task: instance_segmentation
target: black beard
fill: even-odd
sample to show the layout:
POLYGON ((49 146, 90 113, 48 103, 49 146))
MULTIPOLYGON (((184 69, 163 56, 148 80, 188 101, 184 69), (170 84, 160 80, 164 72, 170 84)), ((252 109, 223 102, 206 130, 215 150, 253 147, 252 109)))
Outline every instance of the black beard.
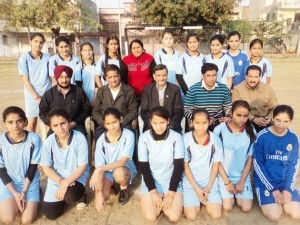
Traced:
POLYGON ((58 86, 62 89, 69 89, 70 85, 69 83, 67 86, 62 86, 61 84, 57 83, 58 86))

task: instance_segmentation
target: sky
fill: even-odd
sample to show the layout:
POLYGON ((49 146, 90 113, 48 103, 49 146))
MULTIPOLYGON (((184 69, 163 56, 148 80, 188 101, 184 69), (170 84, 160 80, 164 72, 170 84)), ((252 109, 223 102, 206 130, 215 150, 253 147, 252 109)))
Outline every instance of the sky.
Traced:
MULTIPOLYGON (((122 1, 124 0, 93 0, 96 1, 98 9, 99 8, 118 8, 119 6, 119 1, 123 2, 122 1)), ((242 4, 245 5, 249 5, 249 0, 243 0, 242 4)), ((128 1, 132 1, 133 3, 133 0, 126 0, 128 3, 128 1)))

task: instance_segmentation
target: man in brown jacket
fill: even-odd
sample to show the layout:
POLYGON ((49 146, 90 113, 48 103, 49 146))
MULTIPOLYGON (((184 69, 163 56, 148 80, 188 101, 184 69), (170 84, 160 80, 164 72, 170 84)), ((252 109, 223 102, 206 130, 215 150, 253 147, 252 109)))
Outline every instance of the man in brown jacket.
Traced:
POLYGON ((120 70, 118 66, 114 65, 107 65, 104 70, 104 76, 108 83, 104 86, 99 89, 96 96, 95 103, 92 113, 92 117, 96 122, 97 126, 95 134, 96 141, 101 135, 106 130, 103 125, 103 114, 105 110, 109 107, 113 107, 119 110, 123 118, 121 126, 132 130, 132 123, 137 117, 137 106, 136 97, 133 88, 121 82, 120 70))
POLYGON ((254 65, 248 67, 246 75, 246 80, 241 83, 234 88, 232 95, 232 103, 236 100, 243 100, 247 101, 250 105, 251 109, 249 116, 249 120, 253 123, 257 132, 270 125, 273 113, 273 110, 278 104, 274 91, 269 85, 267 85, 260 81, 261 71, 261 67, 254 65))

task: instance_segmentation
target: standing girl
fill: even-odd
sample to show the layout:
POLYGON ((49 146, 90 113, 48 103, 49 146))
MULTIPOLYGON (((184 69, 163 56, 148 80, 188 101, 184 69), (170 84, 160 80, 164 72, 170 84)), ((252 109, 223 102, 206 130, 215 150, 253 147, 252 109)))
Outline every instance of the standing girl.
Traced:
POLYGON ((94 56, 93 47, 90 42, 85 42, 80 46, 81 56, 81 63, 76 66, 75 75, 75 79, 76 85, 82 87, 90 101, 93 107, 94 103, 95 98, 98 88, 102 87, 102 84, 99 75, 97 75, 97 71, 96 64, 94 60, 94 56), (97 86, 97 88, 94 87, 97 86))
POLYGON ((235 75, 234 64, 231 58, 226 54, 222 52, 224 41, 224 37, 219 34, 215 34, 210 40, 211 50, 211 54, 207 55, 205 59, 207 63, 213 63, 217 65, 218 67, 217 81, 227 85, 228 89, 231 90, 234 76, 235 75))
POLYGON ((50 57, 49 55, 44 53, 41 51, 43 47, 45 40, 44 36, 40 33, 34 33, 30 38, 30 42, 31 50, 21 55, 18 65, 19 75, 21 76, 24 83, 24 89, 25 103, 26 115, 28 119, 28 123, 27 130, 35 132, 37 124, 37 120, 39 113, 39 104, 41 100, 41 96, 51 87, 51 81, 49 75, 48 65, 50 57))
POLYGON ((100 211, 104 210, 106 200, 109 198, 111 186, 115 183, 120 185, 119 203, 124 204, 129 200, 129 191, 128 186, 131 182, 137 173, 135 165, 132 159, 134 150, 134 146, 135 140, 133 132, 125 128, 121 129, 122 117, 118 110, 110 107, 106 109, 103 116, 104 126, 107 130, 97 141, 95 153, 95 166, 96 168, 91 178, 90 183, 91 188, 95 191, 95 199, 96 209, 100 211))
POLYGON ((257 139, 254 145, 253 155, 254 175, 254 184, 259 204, 264 215, 269 219, 273 221, 279 221, 283 211, 293 218, 296 219, 300 219, 300 196, 295 186, 297 173, 299 162, 299 142, 297 137, 293 132, 289 130, 289 125, 293 119, 294 113, 293 109, 289 106, 285 105, 278 105, 273 112, 273 125, 263 130, 258 134, 257 139))
POLYGON ((196 83, 200 82, 202 80, 201 71, 202 66, 204 62, 204 58, 205 58, 203 54, 199 52, 200 42, 200 38, 198 34, 196 33, 189 33, 187 36, 186 40, 187 48, 188 50, 180 56, 178 63, 177 69, 176 76, 177 81, 181 88, 184 94, 186 94, 188 89, 193 85, 196 83))
POLYGON ((237 85, 244 81, 246 77, 246 71, 249 65, 249 60, 247 54, 239 49, 239 48, 241 37, 240 33, 237 31, 233 31, 228 34, 228 50, 226 54, 231 57, 232 61, 233 60, 235 72, 235 75, 233 79, 232 90, 237 85))
MULTIPOLYGON (((45 216, 49 219, 53 220, 62 215, 65 203, 69 204, 73 204, 79 201, 84 194, 86 181, 89 176, 88 159, 88 148, 87 141, 84 135, 78 131, 70 129, 70 118, 68 113, 62 109, 55 109, 48 114, 50 128, 55 132, 49 136, 44 143, 41 161, 41 165, 44 172, 48 179, 47 186, 44 197, 43 206, 45 216)), ((81 206, 79 203, 77 207, 81 206)))
MULTIPOLYGON (((76 56, 71 54, 70 51, 70 42, 68 38, 64 36, 59 36, 59 37, 55 39, 55 43, 57 51, 57 54, 53 55, 50 59, 49 64, 49 73, 51 77, 52 81, 52 86, 56 85, 58 83, 57 82, 54 76, 54 70, 56 66, 61 65, 65 65, 70 67, 74 71, 75 71, 76 65, 80 63, 80 59, 76 56)), ((71 84, 75 84, 75 79, 74 81, 75 76, 73 75, 71 80, 71 84)))
POLYGON ((40 137, 36 134, 32 132, 24 130, 27 124, 27 119, 24 112, 20 107, 12 106, 5 109, 3 113, 3 119, 4 125, 8 131, 0 136, 0 218, 0 222, 7 224, 12 223, 20 212, 22 224, 31 224, 37 218, 38 205, 40 198, 40 192, 39 185, 40 175, 37 167, 40 161, 42 143, 40 137))
POLYGON ((189 132, 184 135, 185 151, 184 173, 183 182, 184 204, 184 214, 188 220, 194 221, 199 213, 201 204, 206 205, 209 215, 214 219, 220 219, 222 212, 222 202, 217 180, 216 178, 219 170, 219 165, 223 158, 223 150, 221 141, 216 135, 208 130, 210 119, 208 111, 199 107, 192 113, 191 124, 193 128, 193 131, 189 132))
POLYGON ((270 84, 272 75, 272 65, 270 61, 261 55, 263 55, 263 42, 261 39, 257 38, 250 42, 250 65, 256 65, 260 67, 262 71, 261 74, 261 81, 266 84, 270 84))
POLYGON ((167 109, 161 106, 157 106, 152 108, 150 112, 150 121, 152 128, 142 134, 141 134, 138 145, 138 151, 139 163, 142 175, 141 194, 141 208, 144 218, 149 221, 155 221, 162 211, 168 218, 170 222, 178 222, 182 214, 182 205, 183 201, 181 180, 183 169, 184 146, 183 143, 182 136, 168 127, 170 119, 169 113, 167 109))
POLYGON ((148 84, 149 84, 153 82, 153 69, 156 64, 154 58, 149 54, 145 51, 142 41, 138 39, 134 39, 130 44, 130 49, 131 53, 127 56, 125 56, 123 60, 126 65, 128 69, 128 85, 130 85, 134 90, 138 100, 138 105, 140 105, 140 98, 144 87, 148 84))
POLYGON ((125 64, 122 60, 122 57, 120 47, 120 42, 117 36, 108 36, 106 40, 105 50, 105 54, 100 57, 97 63, 97 74, 99 74, 100 75, 102 84, 106 86, 107 82, 105 79, 104 72, 105 67, 110 64, 113 64, 119 67, 120 69, 121 81, 126 84, 127 84, 127 76, 128 72, 127 68, 125 64))
POLYGON ((174 50, 174 35, 173 31, 169 29, 165 29, 162 34, 162 38, 161 39, 163 46, 163 48, 157 51, 154 56, 156 64, 165 64, 168 70, 168 79, 167 81, 174 84, 176 83, 176 73, 179 56, 179 55, 178 51, 174 50))
POLYGON ((225 211, 229 211, 233 208, 236 198, 236 202, 243 212, 248 212, 252 209, 253 201, 253 195, 250 177, 250 172, 252 165, 252 159, 253 145, 255 138, 254 128, 252 127, 251 123, 248 119, 250 110, 249 104, 246 101, 238 100, 233 103, 231 113, 231 119, 225 123, 221 124, 214 129, 214 133, 220 137, 224 148, 224 159, 221 164, 219 170, 220 177, 219 178, 219 183, 223 204, 223 208, 225 211))

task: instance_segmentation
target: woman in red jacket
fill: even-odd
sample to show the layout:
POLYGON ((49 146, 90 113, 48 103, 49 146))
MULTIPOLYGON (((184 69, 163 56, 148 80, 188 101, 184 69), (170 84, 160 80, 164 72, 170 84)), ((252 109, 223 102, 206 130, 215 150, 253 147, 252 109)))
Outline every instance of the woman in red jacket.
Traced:
POLYGON ((138 39, 133 39, 135 40, 132 40, 129 47, 130 47, 131 55, 130 53, 127 57, 126 55, 123 60, 126 65, 128 68, 128 85, 130 85, 134 90, 137 97, 138 101, 140 101, 140 97, 143 90, 144 86, 153 82, 152 72, 155 65, 155 61, 153 57, 145 51, 142 41, 138 39))

